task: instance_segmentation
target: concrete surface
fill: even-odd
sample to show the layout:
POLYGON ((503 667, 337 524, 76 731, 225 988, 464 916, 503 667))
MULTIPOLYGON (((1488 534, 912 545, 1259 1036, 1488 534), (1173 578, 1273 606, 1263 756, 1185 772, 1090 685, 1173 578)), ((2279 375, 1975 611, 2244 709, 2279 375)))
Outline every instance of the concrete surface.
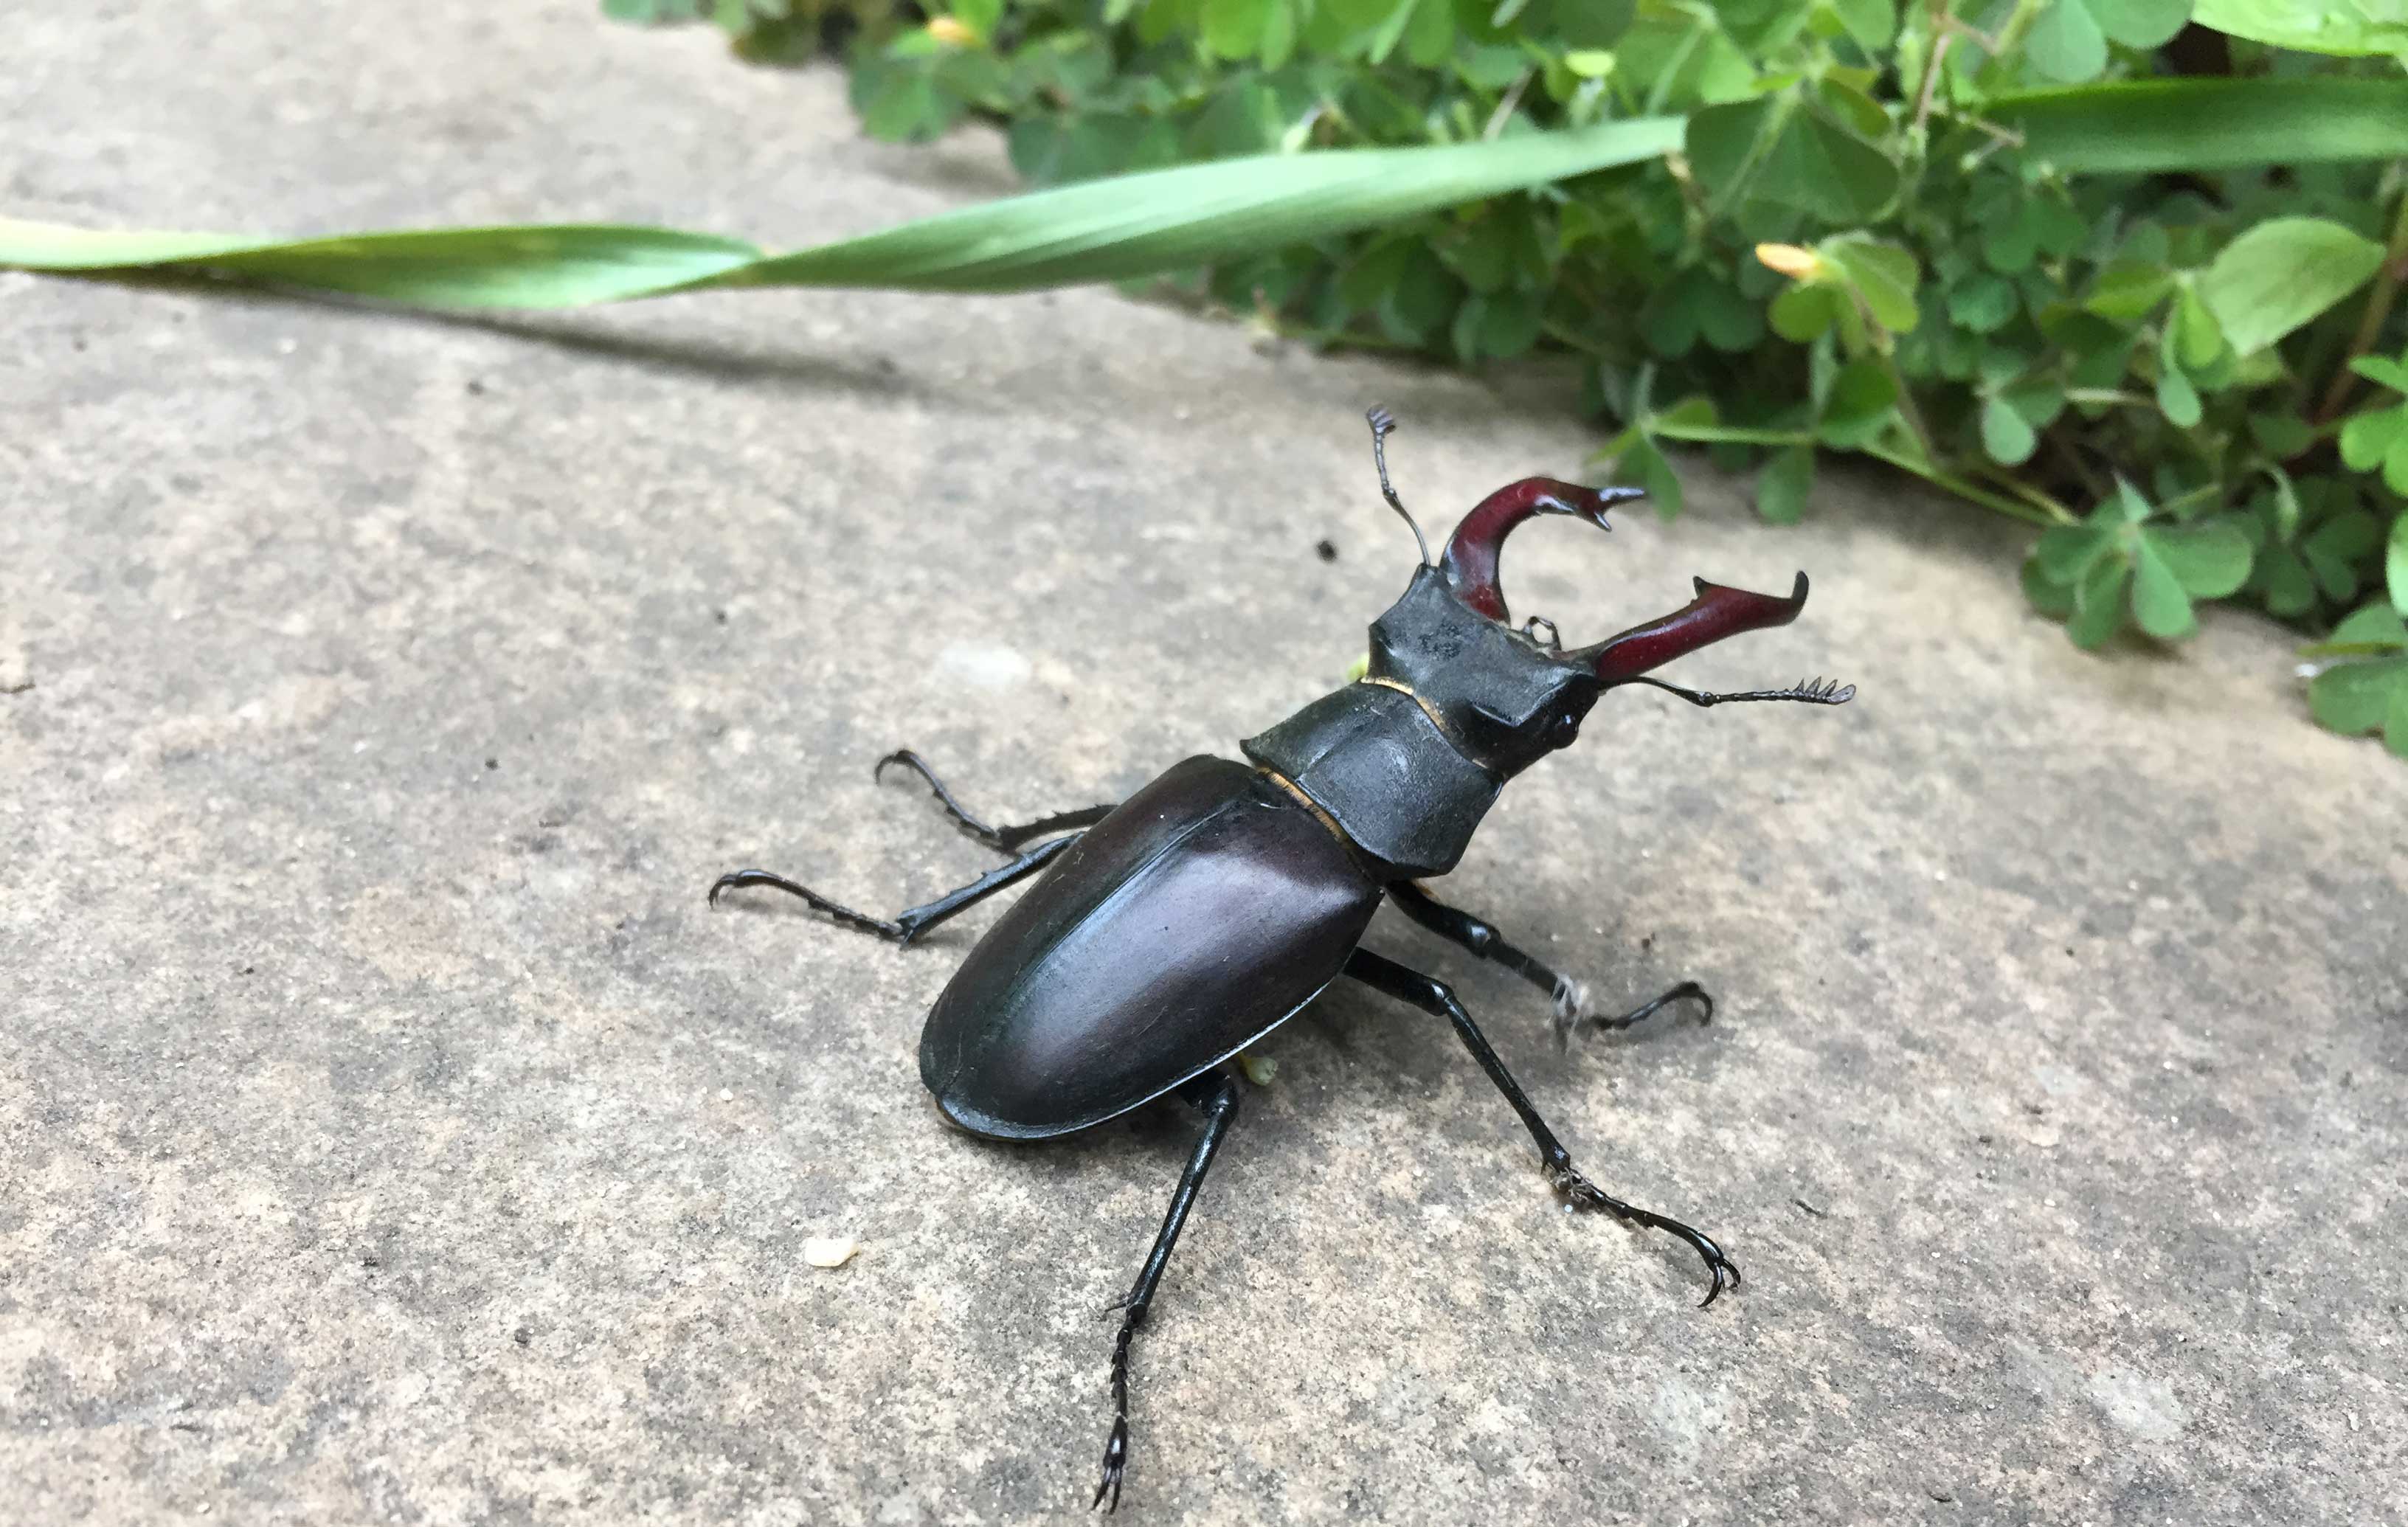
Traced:
MULTIPOLYGON (((1589 439, 1545 377, 1471 379, 1254 348, 1240 330, 1094 292, 1011 301, 750 293, 504 324, 16 277, 0 281, 0 1521, 1000 1522, 1081 1510, 1106 1430, 1109 1315, 1154 1228, 1194 1124, 1168 1107, 1051 1149, 993 1149, 937 1127, 912 1063, 920 1016, 991 909, 904 953, 767 905, 706 912, 714 873, 761 862, 883 910, 968 879, 989 861, 868 763, 909 742, 999 815, 1111 798, 1189 751, 1227 748, 1333 680, 1411 565, 1364 459, 1362 407, 1393 406, 1401 488, 1436 522, 1512 475, 1577 469, 1589 439), (864 1244, 838 1272, 802 1263, 818 1235, 864 1244)), ((2012 577, 2020 534, 1877 477, 1828 482, 1801 530, 1753 525, 1738 486, 1699 476, 1688 518, 1599 537, 1556 522, 1515 543, 1508 591, 1584 638, 1682 603, 1691 572, 1770 589, 1812 569, 1807 618, 1684 664, 1707 685, 1838 675, 1862 687, 1846 711, 1711 713, 1626 696, 1510 793, 1450 891, 1618 994, 1705 979, 1724 1018, 1555 1053, 1532 994, 1382 914, 1377 944, 1449 974, 1595 1177, 1721 1236, 1748 1282, 1708 1313, 1684 1249, 1556 1211, 1517 1126, 1440 1025, 1348 990, 1278 1035, 1139 1348, 1130 1520, 2329 1522, 2401 1520, 2408 770, 2306 724, 2280 631, 2228 612, 2179 653, 2083 657, 2023 607, 2012 577)), ((917 155, 855 140, 836 78, 744 71, 700 32, 653 37, 600 24, 583 0, 380 14, 211 3, 18 16, 0 140, 7 211, 108 222, 282 229, 609 214, 806 240, 988 194, 1006 183, 991 139, 917 155)))

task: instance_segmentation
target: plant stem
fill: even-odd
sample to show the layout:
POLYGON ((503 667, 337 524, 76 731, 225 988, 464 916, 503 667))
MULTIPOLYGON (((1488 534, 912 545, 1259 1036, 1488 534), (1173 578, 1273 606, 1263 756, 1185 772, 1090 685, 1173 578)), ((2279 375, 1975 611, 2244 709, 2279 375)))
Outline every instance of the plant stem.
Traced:
POLYGON ((2070 514, 2057 519, 2020 501, 1991 492, 1961 478, 1943 471, 1926 461, 1920 461, 1876 442, 1861 448, 1865 453, 1912 473, 1964 499, 2022 521, 2044 527, 2074 522, 2070 514))
POLYGON ((1926 127, 1946 52, 1956 35, 1945 24, 1951 18, 1946 0, 1932 0, 1929 8, 1932 31, 1930 49, 1917 93, 1912 120, 1914 130, 1920 134, 1926 127))
POLYGON ((2052 495, 2025 482, 2003 469, 1985 464, 1978 468, 1982 477, 2046 514, 2057 523, 2073 523, 2077 518, 2052 495))
POLYGON ((2408 279, 2408 193, 2403 193, 2393 232, 2357 330, 2315 417, 2318 424, 2331 420, 2346 403, 2358 379, 2349 363, 2370 351, 2378 340, 2403 281, 2408 279))
POLYGON ((1698 443, 1733 443, 1777 447, 1813 444, 1815 437, 1810 431, 1792 431, 1714 425, 1695 425, 1650 421, 1649 432, 1668 438, 1698 443))

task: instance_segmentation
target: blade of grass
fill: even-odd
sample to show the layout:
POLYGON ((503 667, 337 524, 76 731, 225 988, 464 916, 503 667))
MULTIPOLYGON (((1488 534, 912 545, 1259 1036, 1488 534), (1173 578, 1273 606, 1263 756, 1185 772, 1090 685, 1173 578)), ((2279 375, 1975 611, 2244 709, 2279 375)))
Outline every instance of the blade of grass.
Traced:
POLYGON ((759 262, 765 251, 741 240, 663 229, 618 225, 541 225, 387 232, 299 241, 183 233, 95 230, 0 219, 0 264, 37 270, 93 273, 206 269, 281 284, 335 291, 417 306, 461 307, 557 307, 620 300, 686 289, 759 262))
POLYGON ((2128 80, 2003 95, 1987 104, 1984 114, 2020 132, 2030 156, 2069 173, 2151 173, 2286 163, 2385 159, 2408 153, 2408 79, 2310 77, 2128 80))
POLYGON ((772 256, 740 240, 665 229, 603 225, 559 225, 389 232, 285 241, 169 233, 108 233, 0 219, 0 266, 94 273, 195 269, 428 307, 553 308, 715 287, 808 286, 998 293, 1129 279, 1262 252, 1659 156, 1681 147, 1682 118, 1641 118, 1581 129, 1429 148, 1341 150, 1228 160, 1090 181, 939 214, 860 237, 772 256))

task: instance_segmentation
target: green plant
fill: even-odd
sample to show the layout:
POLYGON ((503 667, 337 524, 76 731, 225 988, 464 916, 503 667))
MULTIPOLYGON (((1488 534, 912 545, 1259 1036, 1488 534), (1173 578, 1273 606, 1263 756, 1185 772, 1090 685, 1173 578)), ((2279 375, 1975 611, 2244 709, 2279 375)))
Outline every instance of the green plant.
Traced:
MULTIPOLYGON (((0 220, 0 265, 99 272, 189 268, 431 306, 546 307, 767 284, 1001 291, 1174 275, 1263 323, 1327 343, 1396 347, 1475 364, 1547 345, 1583 357, 1585 401, 1619 430, 1603 452, 1679 512, 1667 443, 1759 468, 1757 505, 1775 522, 1805 513, 1821 450, 1869 455, 2042 530, 2023 584, 2084 646, 2186 635, 2199 600, 2234 598, 2321 631, 2310 708, 2329 725, 2408 746, 2401 612, 2408 611, 2408 360, 2388 360, 2408 324, 2395 300, 2408 274, 2408 86, 2388 56, 2408 43, 2394 0, 962 0, 943 15, 873 0, 743 0, 710 10, 755 56, 851 37, 854 96, 872 133, 923 138, 974 112, 1007 121, 1014 162, 1048 189, 783 255, 716 235, 606 225, 436 229, 297 239, 98 231, 0 220)), ((701 15, 695 0, 612 0, 629 15, 701 15)))
MULTIPOLYGON (((2376 591, 2408 609, 2408 403, 2344 416, 2358 377, 2401 392, 2408 368, 2370 355, 2402 336, 2393 300, 2408 270, 2408 100, 2388 53, 2408 52, 2408 23, 2392 5, 2215 0, 1999 0, 1907 5, 1879 0, 966 0, 854 54, 853 95, 871 134, 922 140, 974 112, 1007 121, 1014 165, 1039 185, 1252 151, 1495 139, 1628 116, 1684 114, 1681 154, 1214 265, 1192 279, 1228 306, 1317 341, 1411 349, 1470 365, 1551 346, 1585 356, 1589 402, 1619 427, 1603 453, 1671 515, 1682 504, 1667 445, 1705 446, 1728 466, 1760 464, 1756 502, 1768 521, 1805 513, 1820 450, 1869 455, 2044 531, 2023 573, 2031 601, 2092 649, 2130 629, 2162 642, 2191 634, 2195 601, 2236 598, 2317 627, 2376 591)), ((2359 712, 2316 702, 2316 716, 2345 730, 2359 712)), ((2372 681, 2336 668, 2318 693, 2372 681)))

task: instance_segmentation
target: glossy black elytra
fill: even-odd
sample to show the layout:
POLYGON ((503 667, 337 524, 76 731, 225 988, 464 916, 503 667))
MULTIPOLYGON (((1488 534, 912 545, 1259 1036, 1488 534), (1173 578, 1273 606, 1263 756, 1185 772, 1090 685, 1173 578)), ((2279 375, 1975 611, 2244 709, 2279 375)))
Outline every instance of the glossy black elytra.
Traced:
MULTIPOLYGON (((1358 945, 1383 897, 1427 929, 1524 977, 1553 1000, 1555 1034, 1626 1028, 1684 997, 1712 1017, 1712 998, 1689 981, 1619 1017, 1589 1013, 1585 988, 1510 943, 1488 922, 1436 901, 1416 880, 1451 871, 1505 781, 1573 738, 1605 690, 1639 683, 1706 706, 1747 700, 1842 705, 1855 691, 1817 680, 1780 690, 1706 694, 1644 677, 1649 670, 1724 637, 1794 621, 1808 593, 1802 572, 1786 598, 1698 582, 1689 606, 1587 648, 1565 651, 1548 621, 1512 627, 1497 577, 1504 537, 1535 514, 1566 514, 1608 529, 1606 507, 1639 494, 1532 477, 1497 491, 1464 518, 1437 562, 1423 554, 1404 594, 1371 625, 1369 672, 1240 746, 1248 764, 1204 756, 1182 761, 1122 804, 1075 809, 1015 827, 991 828, 966 811, 917 754, 899 750, 878 763, 917 772, 959 829, 1011 861, 968 885, 889 920, 864 916, 781 876, 752 868, 722 876, 709 895, 756 885, 791 893, 833 920, 901 945, 1006 886, 1041 877, 972 949, 928 1015, 920 1048, 921 1076, 949 1120, 979 1135, 1035 1140, 1087 1129, 1174 1091, 1202 1112, 1205 1126, 1123 1309, 1110 1371, 1114 1417, 1092 1504, 1117 1506, 1127 1458, 1129 1352, 1200 1185, 1238 1110, 1237 1083, 1225 1063, 1344 975, 1447 1020, 1537 1143, 1543 1173, 1570 1205, 1670 1233, 1701 1256, 1712 1279, 1705 1305, 1740 1281, 1739 1269, 1704 1233, 1608 1194, 1584 1178, 1449 987, 1358 945)), ((1383 442, 1394 421, 1376 408, 1369 412, 1381 492, 1413 524, 1387 480, 1383 442)))

